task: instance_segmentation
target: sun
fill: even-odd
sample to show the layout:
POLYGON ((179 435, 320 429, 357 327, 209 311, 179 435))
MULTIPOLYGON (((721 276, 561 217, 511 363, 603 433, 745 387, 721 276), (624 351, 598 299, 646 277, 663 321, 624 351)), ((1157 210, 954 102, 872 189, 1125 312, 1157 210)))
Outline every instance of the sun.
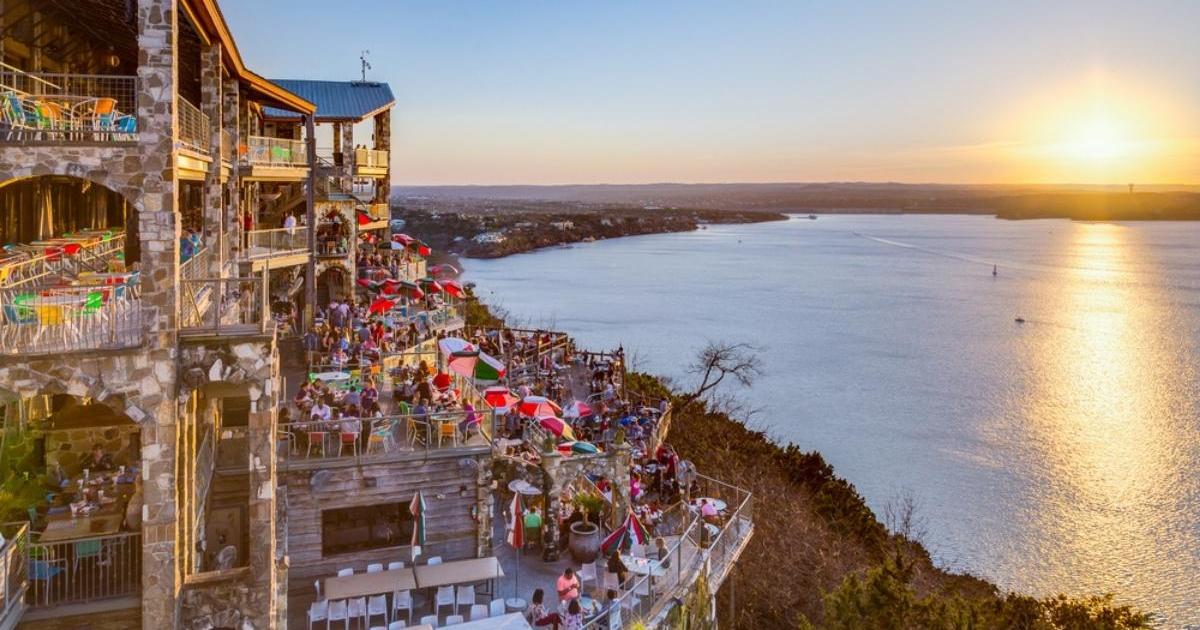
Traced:
POLYGON ((1074 123, 1066 125, 1063 131, 1063 139, 1052 145, 1053 150, 1064 158, 1086 162, 1102 162, 1133 157, 1137 152, 1137 135, 1134 122, 1101 108, 1096 108, 1100 111, 1094 111, 1082 116, 1074 123))
POLYGON ((1107 183, 1137 181, 1163 181, 1186 162, 1178 157, 1188 153, 1190 144, 1183 133, 1187 126, 1162 92, 1104 76, 1083 81, 1060 85, 1026 101, 1014 110, 1003 131, 1010 140, 999 145, 1003 156, 1024 181, 1044 183, 1107 183))

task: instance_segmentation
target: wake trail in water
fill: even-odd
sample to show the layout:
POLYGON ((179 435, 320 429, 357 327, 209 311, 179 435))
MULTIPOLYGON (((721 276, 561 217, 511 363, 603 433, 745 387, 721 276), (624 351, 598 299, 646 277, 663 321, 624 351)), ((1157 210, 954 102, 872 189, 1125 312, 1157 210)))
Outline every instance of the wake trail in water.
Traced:
POLYGON ((857 232, 850 232, 855 236, 894 247, 922 252, 928 254, 980 265, 1034 272, 1045 271, 1057 271, 1062 269, 1054 266, 1024 263, 1008 260, 991 259, 950 250, 942 250, 870 235, 857 232))

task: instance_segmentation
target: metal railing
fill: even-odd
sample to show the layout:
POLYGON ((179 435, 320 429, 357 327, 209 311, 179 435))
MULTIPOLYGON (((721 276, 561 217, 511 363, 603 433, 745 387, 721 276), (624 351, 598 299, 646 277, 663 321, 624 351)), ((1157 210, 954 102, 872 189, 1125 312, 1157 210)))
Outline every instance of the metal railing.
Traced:
POLYGON ((19 142, 113 142, 134 140, 139 127, 136 112, 137 76, 45 73, 30 73, 0 62, 0 139, 19 142))
POLYGON ((181 97, 177 99, 178 105, 178 146, 206 155, 210 154, 211 144, 211 128, 209 118, 194 105, 181 97))
POLYGON ((142 536, 140 531, 53 543, 32 543, 28 545, 28 588, 25 601, 32 606, 39 607, 83 603, 104 599, 139 594, 141 590, 142 558, 142 536))
POLYGON ((393 415, 376 418, 346 418, 329 421, 310 420, 281 423, 278 427, 277 441, 281 458, 291 463, 306 461, 332 462, 337 461, 371 461, 406 454, 463 448, 489 448, 494 431, 495 415, 489 411, 466 412, 460 410, 421 414, 393 415), (477 421, 477 425, 461 426, 472 413, 477 421))
POLYGON ((13 355, 60 353, 137 347, 144 341, 142 307, 136 285, 119 284, 63 287, 34 292, 15 290, 0 291, 0 354, 13 355))
POLYGON ((124 232, 106 233, 93 239, 81 234, 76 241, 66 237, 57 240, 63 244, 52 247, 36 247, 29 245, 19 245, 11 246, 17 251, 25 250, 28 258, 0 266, 0 288, 32 287, 62 277, 70 277, 85 272, 100 272, 107 271, 111 262, 123 253, 124 232))
POLYGON ((27 522, 0 525, 0 533, 6 541, 0 545, 0 624, 4 623, 9 617, 21 608, 28 584, 28 564, 27 551, 30 526, 27 522))
POLYGON ((308 245, 308 234, 309 228, 305 226, 298 226, 294 228, 280 228, 261 230, 254 230, 246 233, 248 247, 243 250, 243 258, 247 260, 253 260, 310 251, 308 245))
POLYGON ((385 168, 388 166, 389 152, 384 150, 375 150, 363 148, 357 148, 355 151, 355 167, 385 168))
MULTIPOLYGON (((621 627, 625 628, 654 619, 667 604, 683 597, 702 575, 706 577, 712 590, 723 581, 746 545, 753 531, 752 495, 748 491, 708 477, 699 476, 697 486, 710 497, 725 500, 727 507, 718 524, 709 523, 693 514, 689 514, 675 540, 668 547, 665 566, 661 558, 655 558, 643 575, 636 576, 619 597, 621 627)), ((609 628, 609 615, 601 614, 588 622, 583 628, 597 630, 609 628)), ((636 560, 626 558, 627 566, 636 560)))
POLYGON ((308 155, 306 143, 302 140, 249 136, 247 140, 246 150, 242 157, 246 164, 282 167, 308 167, 308 155))
POLYGON ((184 280, 190 280, 202 278, 208 275, 208 268, 211 263, 213 252, 211 248, 204 247, 187 259, 182 261, 180 265, 180 277, 184 280))
POLYGON ((265 332, 270 313, 266 307, 265 285, 262 277, 241 278, 206 278, 181 280, 180 293, 180 331, 204 334, 249 334, 265 332))

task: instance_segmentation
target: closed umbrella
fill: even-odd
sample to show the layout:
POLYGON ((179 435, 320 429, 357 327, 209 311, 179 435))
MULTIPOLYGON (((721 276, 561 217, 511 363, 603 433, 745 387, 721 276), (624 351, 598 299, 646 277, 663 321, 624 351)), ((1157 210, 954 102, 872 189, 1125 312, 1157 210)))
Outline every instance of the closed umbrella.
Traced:
POLYGON ((510 514, 506 542, 514 549, 517 560, 517 567, 514 588, 514 596, 509 600, 518 605, 524 603, 518 599, 519 587, 520 561, 524 544, 525 544, 523 515, 522 494, 516 491, 510 504, 510 514))
POLYGON ((412 559, 414 563, 421 552, 421 547, 425 544, 426 536, 426 525, 425 518, 426 506, 422 491, 418 490, 414 495, 409 507, 412 516, 414 520, 413 532, 411 540, 412 559))

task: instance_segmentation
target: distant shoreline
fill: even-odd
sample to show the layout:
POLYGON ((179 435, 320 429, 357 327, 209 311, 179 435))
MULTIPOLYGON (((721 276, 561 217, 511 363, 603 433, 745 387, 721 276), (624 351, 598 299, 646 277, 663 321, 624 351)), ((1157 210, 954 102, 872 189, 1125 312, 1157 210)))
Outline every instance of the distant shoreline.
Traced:
POLYGON ((392 216, 405 221, 405 230, 422 236, 432 248, 463 258, 493 259, 565 245, 632 236, 688 232, 702 229, 708 225, 744 224, 787 220, 787 213, 771 211, 746 211, 742 212, 683 209, 652 210, 628 208, 555 212, 550 210, 483 213, 451 213, 393 208, 392 216))

